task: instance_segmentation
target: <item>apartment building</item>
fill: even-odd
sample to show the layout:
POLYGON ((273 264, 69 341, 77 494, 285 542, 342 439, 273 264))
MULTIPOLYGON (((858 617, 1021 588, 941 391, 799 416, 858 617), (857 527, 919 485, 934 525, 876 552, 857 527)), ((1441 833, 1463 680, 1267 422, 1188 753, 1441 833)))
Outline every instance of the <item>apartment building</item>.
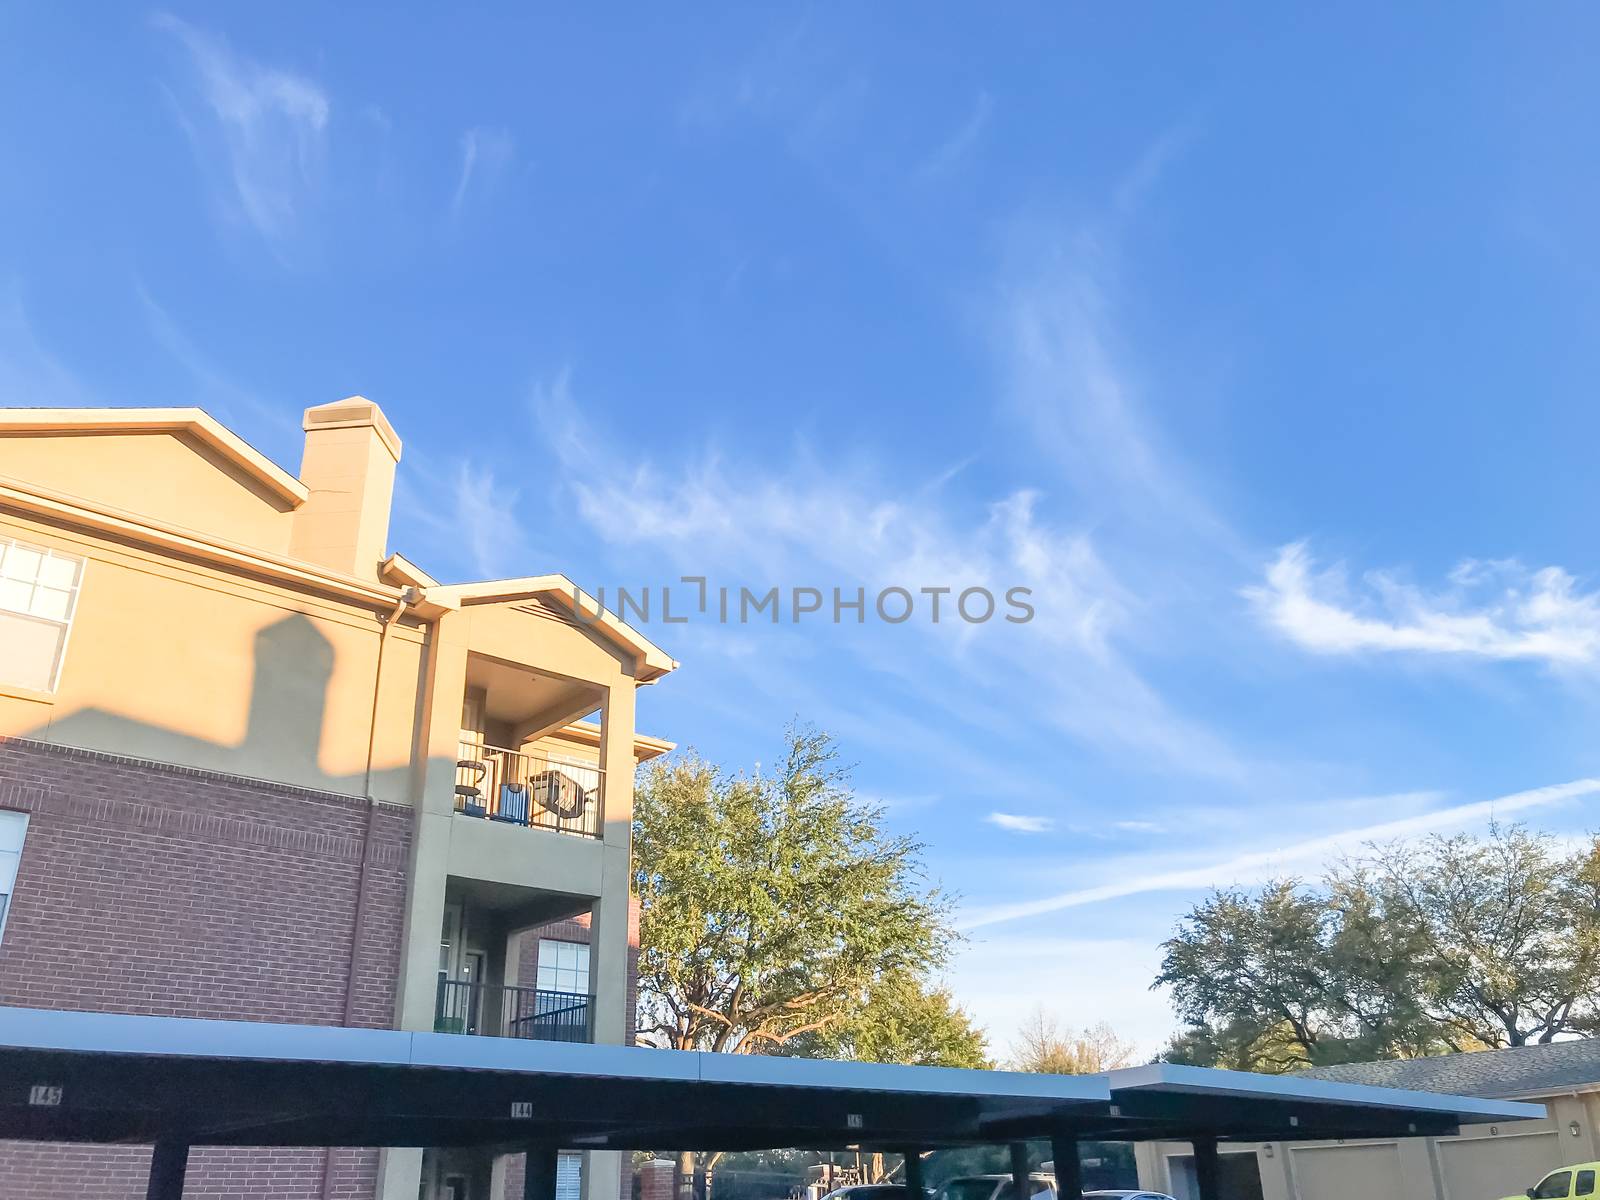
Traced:
MULTIPOLYGON (((389 515, 401 441, 377 405, 357 396, 306 410, 304 457, 296 477, 199 409, 0 410, 0 1005, 440 1031, 459 1035, 625 1043, 632 1039, 637 918, 630 912, 630 828, 635 764, 672 747, 635 731, 635 693, 678 665, 637 631, 592 605, 560 574, 445 585, 388 547, 389 515)), ((519 1193, 520 1159, 481 1152, 197 1150, 185 1195, 212 1197, 492 1200, 519 1193)), ((0 1143, 0 1197, 142 1197, 149 1151, 0 1143)), ((620 1156, 596 1151, 566 1165, 588 1200, 614 1200, 623 1186, 620 1156)))

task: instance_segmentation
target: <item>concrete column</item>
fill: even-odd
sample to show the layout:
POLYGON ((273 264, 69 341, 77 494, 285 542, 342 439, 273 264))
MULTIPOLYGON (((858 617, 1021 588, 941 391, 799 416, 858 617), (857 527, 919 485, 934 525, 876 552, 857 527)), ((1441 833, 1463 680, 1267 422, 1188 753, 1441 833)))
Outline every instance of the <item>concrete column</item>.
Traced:
POLYGON ((403 950, 396 999, 396 1027, 429 1032, 434 1024, 440 933, 443 922, 444 899, 466 669, 466 614, 452 611, 437 619, 429 634, 422 714, 413 755, 413 786, 414 826, 403 950))
MULTIPOLYGON (((413 837, 410 858, 405 923, 395 997, 395 1028, 431 1032, 437 1004, 439 944, 443 916, 462 704, 464 699, 467 653, 467 614, 453 612, 442 615, 428 631, 422 704, 412 758, 413 837)), ((418 1193, 424 1152, 418 1148, 386 1148, 380 1154, 378 1195, 384 1200, 415 1200, 418 1193)))
POLYGON ((420 1148, 406 1147, 380 1148, 378 1179, 376 1194, 381 1200, 417 1200, 422 1174, 424 1151, 420 1148))
POLYGON ((584 1200, 619 1200, 621 1189, 623 1158, 622 1152, 608 1151, 587 1151, 583 1153, 581 1175, 581 1193, 584 1200))
POLYGON ((558 1159, 558 1152, 555 1146, 542 1143, 529 1144, 526 1154, 524 1177, 523 1200, 556 1200, 558 1159))
POLYGON ((1078 1200, 1082 1193, 1081 1166, 1077 1136, 1068 1132, 1058 1132, 1051 1137, 1051 1147, 1059 1200, 1078 1200))
POLYGON ((1027 1146, 1025 1142, 1012 1142, 1009 1147, 1011 1174, 1017 1200, 1029 1200, 1032 1194, 1027 1146))
MULTIPOLYGON (((600 763, 605 770, 601 894, 591 911, 591 944, 592 1034, 595 1044, 625 1044, 631 1024, 627 971, 630 939, 631 851, 635 725, 635 680, 627 675, 618 677, 607 689, 601 710, 600 763)), ((622 1154, 615 1151, 591 1151, 584 1154, 583 1200, 617 1200, 621 1190, 622 1154)))
POLYGON ((631 677, 621 676, 607 690, 602 707, 600 758, 605 771, 601 896, 593 907, 591 934, 591 984, 596 998, 593 1025, 595 1043, 623 1044, 629 1026, 627 972, 629 941, 629 900, 631 889, 631 823, 633 803, 635 683, 631 677))
POLYGON ((147 1187, 146 1200, 181 1200, 190 1148, 187 1142, 174 1139, 163 1139, 156 1142, 153 1149, 147 1187))
POLYGON ((1154 1141, 1141 1141, 1133 1144, 1138 1184, 1141 1189, 1175 1195, 1168 1177, 1166 1149, 1170 1143, 1154 1141))
POLYGON ((1217 1144, 1215 1138, 1204 1138, 1193 1141, 1193 1156, 1198 1195, 1198 1200, 1220 1200, 1220 1168, 1217 1144))

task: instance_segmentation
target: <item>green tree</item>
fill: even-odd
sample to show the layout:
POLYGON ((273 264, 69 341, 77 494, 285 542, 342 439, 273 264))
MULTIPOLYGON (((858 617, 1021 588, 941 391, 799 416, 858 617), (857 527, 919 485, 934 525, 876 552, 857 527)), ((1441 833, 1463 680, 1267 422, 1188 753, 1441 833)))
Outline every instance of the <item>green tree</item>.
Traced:
MULTIPOLYGON (((633 884, 640 903, 640 1040, 662 1047, 751 1054, 848 1053, 855 1057, 971 1055, 970 1026, 948 997, 925 983, 946 963, 957 938, 950 923, 950 901, 923 877, 921 842, 884 831, 881 810, 855 798, 831 737, 807 726, 787 728, 785 753, 775 770, 733 774, 690 753, 653 763, 640 773, 635 802, 633 884), (897 1014, 896 1001, 915 1005, 897 1014)), ((680 1176, 693 1171, 693 1155, 681 1155, 680 1176)))
POLYGON ((1413 931, 1421 989, 1417 999, 1447 1044, 1459 1048, 1519 1046, 1531 1042, 1547 1043, 1562 1034, 1593 1026, 1600 1001, 1600 840, 1579 854, 1562 854, 1555 840, 1516 826, 1492 827, 1487 838, 1434 836, 1416 844, 1381 847, 1373 856, 1374 881, 1388 913, 1413 931))
POLYGON ((1581 854, 1563 855, 1553 840, 1518 827, 1492 826, 1485 836, 1436 836, 1414 843, 1369 847, 1365 856, 1334 867, 1320 889, 1291 880, 1273 881, 1257 891, 1219 890, 1189 911, 1166 944, 1157 986, 1167 986, 1188 1029, 1173 1039, 1162 1056, 1170 1060, 1275 1072, 1328 1063, 1515 1045, 1597 1027, 1600 1014, 1600 841, 1581 854))
POLYGON ((920 978, 943 965, 954 942, 947 899, 923 881, 920 842, 882 830, 882 812, 855 799, 830 736, 798 725, 786 731, 787 751, 777 771, 731 775, 691 754, 644 770, 635 796, 634 885, 640 902, 642 1036, 659 1046, 741 1053, 770 1053, 799 1036, 824 1030, 845 1020, 877 981, 897 974, 920 978))
POLYGON ((897 972, 872 981, 860 1005, 835 1024, 792 1040, 787 1051, 797 1056, 917 1065, 981 1068, 991 1067, 983 1032, 974 1026, 969 1015, 956 1002, 948 990, 905 972, 897 972))

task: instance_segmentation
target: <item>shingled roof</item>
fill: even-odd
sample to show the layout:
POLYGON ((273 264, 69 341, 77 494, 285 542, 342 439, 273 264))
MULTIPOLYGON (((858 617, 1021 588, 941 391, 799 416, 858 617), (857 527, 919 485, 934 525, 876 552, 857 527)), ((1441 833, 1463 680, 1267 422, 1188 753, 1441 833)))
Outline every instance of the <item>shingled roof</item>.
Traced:
POLYGON ((1304 1075, 1332 1081, 1489 1098, 1542 1095, 1590 1086, 1600 1086, 1600 1038, 1593 1038, 1407 1060, 1394 1060, 1336 1065, 1308 1070, 1304 1075))

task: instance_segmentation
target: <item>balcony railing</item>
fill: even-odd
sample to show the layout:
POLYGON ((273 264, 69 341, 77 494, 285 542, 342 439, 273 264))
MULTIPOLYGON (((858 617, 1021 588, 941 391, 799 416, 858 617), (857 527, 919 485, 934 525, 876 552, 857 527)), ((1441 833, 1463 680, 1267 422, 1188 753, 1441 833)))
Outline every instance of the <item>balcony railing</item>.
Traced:
POLYGON ((509 985, 492 986, 474 982, 439 979, 435 1031, 442 1032, 581 1043, 592 1041, 592 1005, 590 996, 509 985))
POLYGON ((483 745, 464 740, 460 743, 455 791, 457 812, 487 820, 598 838, 603 827, 604 772, 595 765, 483 745))

